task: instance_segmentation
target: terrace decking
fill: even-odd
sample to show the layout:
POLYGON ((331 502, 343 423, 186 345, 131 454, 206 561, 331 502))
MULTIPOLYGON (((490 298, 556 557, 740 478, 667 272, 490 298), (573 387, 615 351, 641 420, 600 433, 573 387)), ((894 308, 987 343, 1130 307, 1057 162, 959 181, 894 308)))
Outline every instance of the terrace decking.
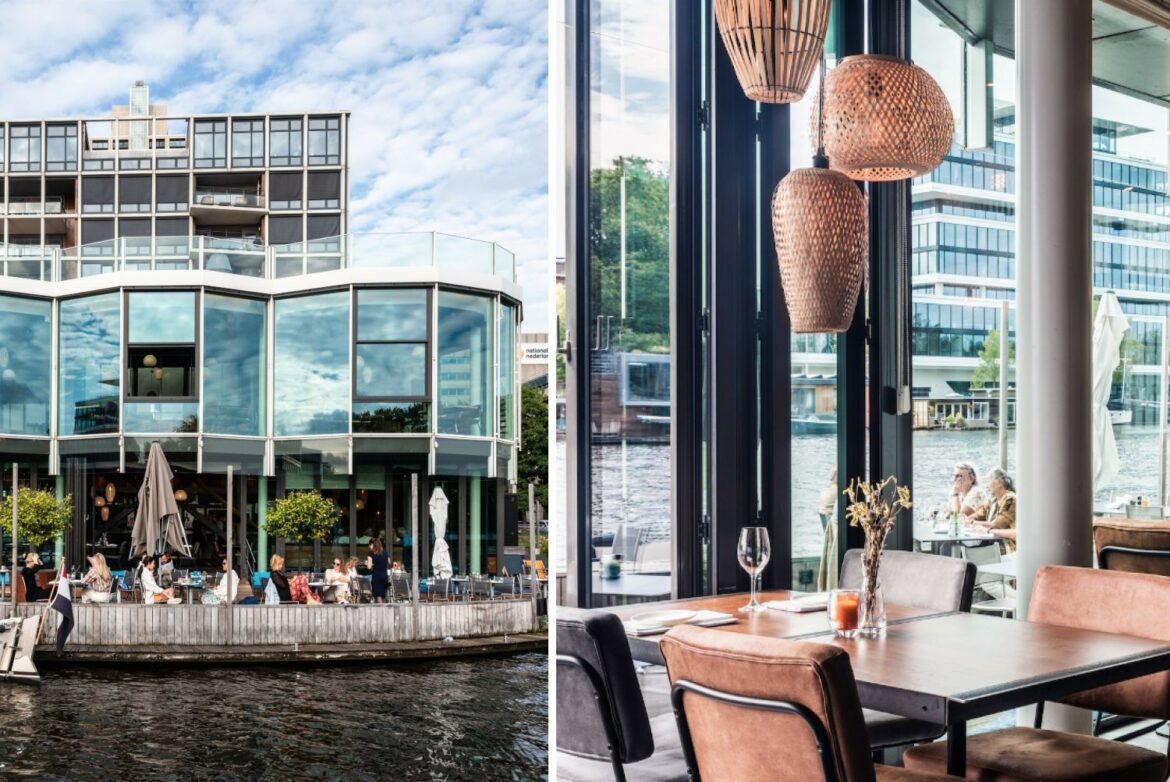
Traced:
MULTIPOLYGON (((470 602, 338 606, 246 605, 223 606, 114 604, 108 605, 74 604, 75 626, 61 655, 56 655, 54 646, 59 614, 48 610, 37 658, 96 662, 141 661, 176 662, 206 661, 261 662, 343 659, 404 659, 500 652, 545 647, 546 635, 537 634, 538 624, 532 600, 495 600, 470 602)), ((45 603, 16 605, 15 616, 26 617, 44 613, 45 603)), ((0 605, 0 620, 14 614, 12 605, 0 605)))

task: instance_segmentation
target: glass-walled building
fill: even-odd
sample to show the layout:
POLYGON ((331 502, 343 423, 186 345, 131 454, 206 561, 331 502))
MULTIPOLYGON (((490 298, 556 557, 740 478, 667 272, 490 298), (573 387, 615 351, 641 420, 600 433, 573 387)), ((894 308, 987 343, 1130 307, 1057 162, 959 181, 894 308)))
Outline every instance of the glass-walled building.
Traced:
POLYGON ((59 123, 0 123, 10 141, 18 124, 51 142, 56 125, 75 129, 71 167, 50 168, 51 146, 0 163, 0 227, 0 452, 6 491, 16 462, 21 481, 73 497, 74 522, 58 549, 74 564, 95 547, 120 565, 128 561, 130 533, 150 443, 159 441, 175 474, 173 485, 196 561, 211 566, 226 544, 227 467, 238 477, 232 492, 234 537, 245 542, 245 567, 266 570, 269 553, 284 552, 292 569, 317 567, 334 555, 365 557, 373 537, 386 541, 394 559, 427 575, 434 539, 427 501, 440 489, 449 501, 446 537, 458 573, 498 572, 516 531, 513 491, 519 437, 517 347, 521 301, 513 254, 490 242, 437 234, 346 234, 346 114, 185 118, 178 133, 175 120, 111 118, 103 138, 92 136, 93 119, 59 123), (317 489, 337 505, 336 525, 324 542, 304 544, 272 539, 262 531, 268 504, 291 491, 317 489), (147 186, 127 201, 126 177, 87 173, 123 169, 131 162, 147 186), (105 214, 110 236, 84 244, 91 213, 105 214), (411 534, 412 476, 418 476, 418 538, 411 534), (52 190, 76 195, 59 205, 44 194, 52 190), (55 233, 58 205, 72 228, 55 233), (11 195, 39 188, 35 202, 11 195))

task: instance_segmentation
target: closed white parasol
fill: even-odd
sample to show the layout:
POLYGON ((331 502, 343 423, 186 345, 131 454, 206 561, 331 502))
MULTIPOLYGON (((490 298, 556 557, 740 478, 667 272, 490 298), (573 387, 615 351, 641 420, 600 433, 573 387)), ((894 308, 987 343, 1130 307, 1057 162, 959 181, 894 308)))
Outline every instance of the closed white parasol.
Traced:
POLYGON ((438 578, 451 578, 453 571, 448 544, 445 540, 447 524, 449 501, 441 487, 436 487, 429 501, 429 513, 435 529, 435 541, 431 564, 434 575, 438 578))
POLYGON ((1093 385, 1093 457, 1094 483, 1097 488, 1107 486, 1117 477, 1120 467, 1118 453, 1108 406, 1113 382, 1113 375, 1120 361, 1120 348, 1124 336, 1129 327, 1129 322, 1122 310, 1116 295, 1111 291, 1106 291, 1101 297, 1093 324, 1093 361, 1092 365, 1093 385))

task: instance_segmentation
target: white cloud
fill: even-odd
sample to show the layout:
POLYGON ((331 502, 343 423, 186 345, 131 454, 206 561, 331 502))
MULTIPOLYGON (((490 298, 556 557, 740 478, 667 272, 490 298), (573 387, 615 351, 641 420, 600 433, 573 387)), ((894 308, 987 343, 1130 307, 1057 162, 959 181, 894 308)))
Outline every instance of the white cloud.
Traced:
POLYGON ((106 114, 112 104, 124 102, 134 79, 148 80, 154 101, 167 103, 172 113, 349 109, 352 113, 350 131, 351 229, 357 231, 436 230, 499 242, 515 252, 525 294, 526 330, 544 331, 547 320, 547 3, 542 0, 334 0, 254 0, 244 3, 216 0, 179 4, 126 0, 116 3, 88 3, 65 0, 0 0, 0 116, 11 119, 106 114))

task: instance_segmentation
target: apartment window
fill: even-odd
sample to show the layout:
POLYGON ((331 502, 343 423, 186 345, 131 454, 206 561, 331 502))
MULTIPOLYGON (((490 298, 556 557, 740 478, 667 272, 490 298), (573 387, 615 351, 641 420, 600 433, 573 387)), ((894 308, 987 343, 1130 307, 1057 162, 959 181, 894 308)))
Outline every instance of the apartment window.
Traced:
POLYGON ((340 252, 340 215, 314 215, 307 218, 306 239, 312 243, 309 249, 315 252, 340 252))
POLYGON ((301 209, 303 205, 303 174, 299 171, 289 173, 271 173, 269 177, 269 203, 271 210, 301 209))
POLYGON ((264 165, 264 122, 260 119, 252 120, 234 120, 232 124, 232 165, 238 167, 260 167, 264 165))
POLYGON ((160 212, 173 211, 187 211, 189 202, 189 182, 187 176, 160 176, 155 179, 156 205, 156 210, 160 212))
POLYGON ((308 176, 308 208, 313 209, 335 209, 340 208, 340 172, 332 171, 328 172, 310 172, 308 176))
POLYGON ((119 162, 119 170, 150 170, 151 166, 151 162, 150 158, 122 158, 119 162))
POLYGON ((269 134, 270 145, 269 162, 271 166, 283 166, 302 165, 302 120, 298 118, 271 119, 269 134))
POLYGON ((186 256, 189 250, 188 239, 189 220, 184 217, 170 217, 166 218, 156 218, 154 230, 157 256, 186 256))
MULTIPOLYGON (((151 219, 120 219, 118 225, 118 235, 121 240, 122 253, 127 256, 150 256, 152 252, 152 242, 151 219)), ((142 267, 148 270, 149 262, 142 267)))
POLYGON ((114 177, 82 177, 82 213, 112 213, 114 209, 114 177))
POLYGON ((2 171, 5 157, 4 151, 5 149, 5 128, 0 124, 0 171, 2 171))
POLYGON ((268 230, 268 240, 270 245, 284 245, 302 242, 303 236, 303 225, 301 216, 270 216, 268 230))
POLYGON ((226 151, 227 131, 227 120, 207 120, 205 121, 196 121, 194 134, 195 152, 195 168, 227 167, 226 151))
POLYGON ((27 171, 39 171, 41 167, 41 127, 37 125, 14 125, 10 127, 9 152, 9 169, 14 172, 27 171))
POLYGON ((340 161, 340 117, 335 117, 309 118, 309 165, 338 165, 340 161))
POLYGON ((83 170, 88 171, 113 171, 115 167, 115 161, 110 158, 88 158, 83 161, 83 170))
POLYGON ((81 245, 101 245, 83 248, 83 255, 113 255, 114 223, 113 219, 81 220, 81 245))
POLYGON ((119 212, 151 212, 151 182, 150 177, 142 176, 120 176, 118 196, 119 212))
POLYGON ((49 125, 46 130, 47 141, 46 146, 46 171, 73 171, 77 170, 78 150, 78 136, 76 124, 60 125, 49 125))

